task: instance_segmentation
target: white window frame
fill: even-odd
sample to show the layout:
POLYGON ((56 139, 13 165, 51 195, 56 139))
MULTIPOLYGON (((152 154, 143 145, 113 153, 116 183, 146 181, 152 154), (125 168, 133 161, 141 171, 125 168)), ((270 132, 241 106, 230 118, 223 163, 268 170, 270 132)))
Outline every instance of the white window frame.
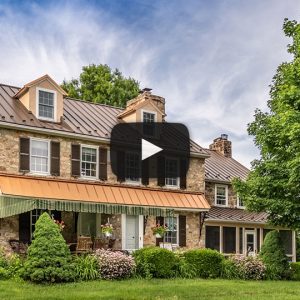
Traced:
POLYGON ((154 123, 157 122, 157 113, 156 111, 146 110, 142 109, 141 112, 141 119, 143 123, 144 121, 144 113, 146 113, 153 114, 154 116, 154 123))
POLYGON ((244 205, 240 205, 240 198, 241 197, 237 196, 237 207, 241 209, 245 209, 245 206, 244 205))
POLYGON ((125 169, 125 183, 135 185, 141 185, 141 175, 142 167, 141 154, 137 153, 139 152, 130 151, 126 151, 125 154, 125 163, 124 161, 125 169), (140 175, 139 180, 135 181, 131 180, 126 178, 126 155, 128 154, 138 154, 140 157, 139 161, 140 175))
MULTIPOLYGON (((170 216, 170 218, 172 217, 176 218, 177 222, 177 228, 176 237, 177 243, 173 244, 175 243, 171 243, 173 247, 179 246, 179 229, 180 231, 179 224, 179 215, 177 214, 172 215, 174 216, 170 216)), ((169 243, 165 241, 165 236, 162 238, 164 239, 164 243, 169 243)), ((165 219, 169 217, 165 217, 164 220, 164 224, 166 224, 165 219)))
POLYGON ((51 90, 39 87, 37 87, 36 90, 36 114, 38 118, 38 119, 48 121, 56 122, 57 114, 57 93, 55 90, 51 90), (54 94, 53 101, 54 108, 53 110, 53 114, 54 118, 50 118, 44 117, 39 115, 39 91, 42 91, 54 94))
POLYGON ((99 177, 99 146, 83 144, 81 144, 80 151, 80 178, 85 179, 93 180, 97 180, 99 177), (96 176, 90 176, 82 175, 82 148, 87 148, 96 149, 96 176))
POLYGON ((226 207, 228 206, 228 187, 229 186, 225 185, 216 184, 215 187, 215 206, 226 207), (226 188, 225 189, 226 204, 225 205, 223 204, 218 204, 217 201, 217 191, 218 187, 226 188))
MULTIPOLYGON (((180 176, 177 177, 177 185, 170 185, 166 184, 167 176, 165 175, 165 183, 165 187, 173 189, 179 189, 180 187, 180 176)), ((167 166, 166 162, 168 159, 171 160, 176 160, 177 162, 178 171, 179 171, 180 165, 179 166, 180 162, 179 159, 174 158, 170 157, 166 157, 165 160, 165 174, 168 173, 166 171, 166 164, 167 166)))
POLYGON ((30 174, 46 175, 50 175, 51 165, 51 157, 50 140, 46 139, 37 138, 33 138, 31 137, 30 139, 29 161, 30 174), (35 171, 31 169, 31 160, 32 152, 31 148, 32 144, 32 141, 39 141, 46 142, 48 145, 48 170, 47 172, 43 172, 35 171))
POLYGON ((244 230, 243 243, 243 254, 246 255, 248 254, 249 256, 249 253, 247 253, 247 235, 253 235, 254 237, 254 246, 253 244, 254 249, 253 254, 256 255, 257 253, 257 239, 256 228, 254 229, 248 229, 244 230))

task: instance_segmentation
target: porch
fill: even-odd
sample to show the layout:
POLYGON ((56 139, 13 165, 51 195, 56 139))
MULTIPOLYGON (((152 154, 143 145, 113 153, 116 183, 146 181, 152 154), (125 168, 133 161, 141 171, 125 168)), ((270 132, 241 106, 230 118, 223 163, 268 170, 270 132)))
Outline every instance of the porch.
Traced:
POLYGON ((30 243, 34 229, 35 222, 43 211, 48 211, 56 221, 63 221, 66 225, 62 232, 71 249, 75 251, 82 236, 90 239, 89 246, 92 250, 98 245, 114 249, 131 251, 147 245, 158 245, 162 242, 177 247, 185 247, 190 248, 199 247, 200 243, 201 214, 210 208, 202 193, 197 193, 135 187, 130 187, 122 185, 111 185, 88 182, 44 179, 21 176, 0 175, 0 189, 2 193, 0 197, 0 240, 2 228, 7 227, 5 239, 18 241, 22 243, 30 243), (158 223, 168 224, 168 230, 163 239, 156 239, 151 229, 158 223), (108 223, 113 227, 112 237, 106 238, 101 231, 101 226, 108 223), (12 234, 8 234, 12 227, 14 227, 12 234))

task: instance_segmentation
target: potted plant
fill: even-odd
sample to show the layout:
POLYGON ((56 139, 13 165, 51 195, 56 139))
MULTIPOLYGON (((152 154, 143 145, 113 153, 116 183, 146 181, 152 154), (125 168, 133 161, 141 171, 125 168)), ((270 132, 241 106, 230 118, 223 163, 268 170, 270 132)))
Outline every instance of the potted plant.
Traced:
POLYGON ((113 230, 114 230, 112 224, 108 223, 105 223, 107 224, 101 225, 101 230, 103 234, 107 237, 108 237, 112 236, 113 230))
POLYGON ((154 227, 152 227, 153 234, 157 237, 155 238, 162 238, 167 230, 169 228, 165 225, 156 224, 156 226, 154 227))

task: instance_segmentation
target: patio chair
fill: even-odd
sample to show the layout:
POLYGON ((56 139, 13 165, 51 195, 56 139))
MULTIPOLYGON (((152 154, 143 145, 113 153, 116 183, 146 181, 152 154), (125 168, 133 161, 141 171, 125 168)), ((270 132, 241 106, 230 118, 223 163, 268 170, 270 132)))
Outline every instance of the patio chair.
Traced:
POLYGON ((83 236, 79 236, 81 237, 78 237, 76 248, 76 254, 83 253, 91 252, 93 243, 91 237, 83 236))

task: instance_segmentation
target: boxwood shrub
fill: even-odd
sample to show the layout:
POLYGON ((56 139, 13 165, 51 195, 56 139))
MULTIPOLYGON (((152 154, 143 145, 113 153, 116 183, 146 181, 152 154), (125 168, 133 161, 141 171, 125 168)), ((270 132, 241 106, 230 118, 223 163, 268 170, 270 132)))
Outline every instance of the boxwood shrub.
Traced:
POLYGON ((163 248, 155 247, 145 247, 134 252, 133 254, 136 264, 137 271, 137 275, 146 278, 168 278, 175 277, 177 273, 178 262, 178 258, 176 257, 175 253, 169 250, 163 248))
POLYGON ((300 262, 295 262, 297 263, 292 263, 290 264, 291 268, 291 279, 294 280, 300 281, 300 262))
POLYGON ((194 250, 189 250, 184 253, 185 260, 189 264, 194 268, 198 277, 205 278, 216 278, 221 275, 222 267, 222 263, 225 257, 216 250, 206 249, 196 249, 194 250))

